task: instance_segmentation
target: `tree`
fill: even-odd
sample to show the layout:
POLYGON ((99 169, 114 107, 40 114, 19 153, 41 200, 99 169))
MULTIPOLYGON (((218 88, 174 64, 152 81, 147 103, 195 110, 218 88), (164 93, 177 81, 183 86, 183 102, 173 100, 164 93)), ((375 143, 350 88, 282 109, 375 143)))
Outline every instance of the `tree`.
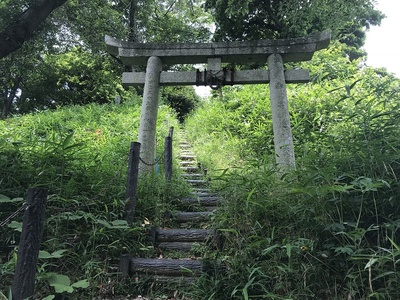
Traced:
POLYGON ((121 0, 119 1, 114 1, 114 7, 122 16, 126 28, 129 28, 129 34, 123 37, 125 40, 129 36, 129 41, 144 42, 193 42, 206 41, 210 40, 211 34, 209 25, 212 23, 211 15, 205 11, 203 5, 204 0, 166 0, 162 1, 154 0, 121 0))
MULTIPOLYGON (((118 82, 123 66, 118 60, 112 61, 107 58, 104 40, 106 34, 122 39, 128 38, 133 41, 148 42, 189 42, 209 41, 211 36, 209 25, 211 21, 210 15, 204 11, 201 0, 166 0, 161 2, 154 0, 117 0, 113 1, 93 0, 68 0, 42 22, 30 39, 11 55, 0 60, 0 86, 3 108, 3 118, 11 112, 26 112, 36 109, 48 108, 69 103, 75 103, 102 102, 113 97, 109 96, 116 93, 116 89, 101 79, 96 83, 89 84, 92 74, 96 79, 108 77, 109 82, 118 82), (68 91, 59 87, 61 81, 67 82, 71 90, 68 91), (109 68, 101 70, 96 69, 91 72, 87 68, 90 64, 95 68, 109 68), (80 71, 90 76, 86 79, 78 76, 80 71), (91 92, 82 87, 91 85, 91 92), (55 71, 55 66, 60 67, 61 73, 55 71), (66 63, 66 59, 71 59, 71 64, 66 63), (89 94, 102 96, 88 97, 89 94), (64 69, 67 64, 71 69, 64 69), (51 58, 53 65, 48 64, 51 58), (74 96, 65 97, 69 93, 74 96), (78 54, 75 49, 81 49, 78 54), (78 62, 78 58, 83 60, 78 62), (107 71, 107 76, 103 77, 107 71)), ((7 6, 1 3, 0 20, 0 28, 8 27, 30 10, 46 0, 6 0, 7 6)))
POLYGON ((347 44, 358 49, 363 45, 365 37, 365 29, 375 25, 379 25, 384 15, 374 8, 374 0, 338 0, 334 1, 318 0, 247 0, 243 1, 221 0, 206 0, 206 7, 214 16, 216 24, 215 40, 248 40, 285 38, 306 36, 315 32, 331 29, 334 38, 338 38, 347 44))
POLYGON ((95 102, 100 104, 112 102, 117 95, 123 96, 126 94, 120 82, 120 74, 122 70, 114 67, 113 62, 110 57, 104 54, 92 53, 80 47, 75 47, 64 53, 48 54, 43 57, 43 61, 36 67, 36 72, 32 73, 25 81, 21 94, 15 102, 15 106, 19 113, 24 113, 39 110, 53 109, 65 105, 82 105, 95 102))
MULTIPOLYGON (((48 66, 48 59, 60 54, 59 58, 63 60, 68 52, 75 47, 80 47, 88 51, 88 55, 100 61, 92 64, 98 68, 103 64, 105 55, 104 34, 117 33, 124 35, 124 26, 122 20, 118 22, 120 15, 107 1, 80 1, 70 0, 45 19, 31 36, 22 45, 18 50, 0 60, 0 94, 2 98, 2 118, 6 117, 11 111, 25 112, 46 107, 49 108, 53 106, 46 104, 48 98, 54 96, 54 91, 59 89, 54 78, 49 81, 49 72, 54 70, 54 66, 48 66), (52 81, 55 86, 49 86, 52 81), (40 102, 34 105, 33 101, 40 102), (35 91, 39 94, 34 95, 35 91)), ((44 1, 35 1, 18 0, 14 1, 7 1, 0 12, 0 28, 4 27, 11 28, 10 24, 14 24, 17 20, 24 19, 30 8, 35 8, 44 1), (24 7, 29 9, 24 12, 24 7)), ((108 61, 108 73, 118 77, 112 71, 121 67, 108 61)), ((72 63, 73 69, 65 74, 64 79, 74 70, 78 72, 77 64, 72 63)), ((85 95, 81 97, 77 91, 76 98, 88 100, 85 95)), ((112 87, 109 93, 114 93, 116 87, 112 87)), ((85 57, 81 65, 83 65, 88 61, 85 57)), ((99 74, 96 69, 92 74, 99 74)), ((104 91, 104 86, 97 86, 104 91)), ((59 103, 65 104, 62 99, 59 103)), ((92 99, 99 99, 97 96, 92 99)))
POLYGON ((33 39, 23 45, 20 49, 1 59, 0 60, 0 96, 2 100, 2 109, 0 118, 6 118, 12 110, 12 105, 18 97, 22 88, 24 87, 27 79, 33 74, 37 73, 37 67, 42 63, 42 56, 37 55, 46 43, 37 42, 33 39))
MULTIPOLYGON (((26 9, 26 4, 19 6, 20 13, 0 34, 0 59, 20 48, 25 41, 33 37, 34 32, 49 15, 53 11, 60 6, 64 4, 67 0, 38 0, 30 3, 26 9)), ((2 7, 9 6, 16 6, 9 0, 7 0, 1 4, 2 7)))
POLYGON ((165 103, 172 108, 176 112, 178 120, 183 123, 185 119, 196 107, 200 101, 200 97, 196 93, 193 87, 183 86, 176 87, 164 87, 162 91, 162 97, 165 103))
POLYGON ((201 0, 194 0, 190 1, 184 0, 173 0, 163 1, 160 6, 159 1, 151 0, 151 11, 152 13, 144 15, 143 13, 138 15, 139 20, 143 20, 144 29, 146 33, 143 36, 143 41, 152 42, 202 42, 209 41, 211 37, 210 26, 211 20, 210 15, 205 12, 201 0))

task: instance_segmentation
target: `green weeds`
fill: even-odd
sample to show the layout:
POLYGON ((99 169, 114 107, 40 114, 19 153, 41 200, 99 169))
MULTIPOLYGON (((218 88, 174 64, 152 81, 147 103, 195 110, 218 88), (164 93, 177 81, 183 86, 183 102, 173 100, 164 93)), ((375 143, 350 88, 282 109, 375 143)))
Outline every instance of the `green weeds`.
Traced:
POLYGON ((340 46, 316 54, 316 62, 325 62, 317 66, 312 64, 307 65, 316 75, 313 85, 298 85, 288 87, 292 125, 298 169, 281 177, 276 175, 268 91, 266 86, 223 88, 224 99, 211 99, 209 104, 199 108, 186 122, 187 131, 205 163, 212 167, 211 177, 225 200, 214 219, 214 224, 226 238, 224 248, 216 256, 224 262, 225 270, 214 285, 209 284, 209 294, 216 295, 213 299, 393 299, 399 298, 399 201, 399 152, 400 80, 369 68, 359 69, 355 61, 351 62, 341 56, 340 46))
MULTIPOLYGON (((218 261, 212 276, 203 275, 185 294, 196 299, 399 299, 400 225, 399 185, 400 169, 400 82, 392 76, 369 68, 360 69, 358 61, 349 61, 337 47, 316 53, 314 63, 306 66, 312 71, 313 83, 288 87, 297 169, 288 174, 277 175, 275 163, 268 90, 267 86, 227 87, 222 90, 223 97, 203 104, 187 118, 185 125, 190 140, 215 189, 223 196, 224 202, 213 216, 213 225, 224 238, 224 246, 217 251, 199 250, 208 259, 218 261)), ((139 185, 136 221, 130 228, 123 219, 127 159, 130 142, 136 140, 139 116, 139 106, 117 105, 70 107, 50 114, 46 112, 0 121, 0 216, 2 220, 21 207, 27 188, 33 186, 46 186, 50 188, 46 222, 38 274, 38 299, 62 293, 73 299, 87 299, 99 293, 147 293, 153 284, 145 278, 128 281, 122 280, 117 268, 119 256, 126 253, 143 257, 154 257, 157 253, 143 234, 153 227, 168 226, 161 213, 180 209, 176 199, 189 193, 188 187, 176 175, 170 184, 164 180, 161 166, 158 173, 141 179, 139 185)), ((20 215, 0 229, 0 251, 1 297, 6 298, 12 278, 16 257, 16 248, 21 230, 20 215)), ((177 126, 177 122, 169 109, 160 107, 156 153, 161 154, 169 126, 177 126)))
MULTIPOLYGON (((153 255, 155 251, 147 241, 145 232, 152 226, 159 226, 161 221, 161 210, 169 205, 170 200, 188 192, 176 174, 171 183, 164 181, 161 165, 158 173, 139 181, 136 222, 129 227, 124 216, 126 175, 130 142, 136 140, 139 123, 140 106, 129 103, 119 105, 100 105, 74 106, 51 112, 43 112, 0 121, 0 220, 2 221, 21 206, 28 187, 44 186, 49 188, 45 225, 38 265, 36 292, 36 299, 50 299, 63 295, 71 299, 91 299, 100 293, 122 293, 133 286, 122 281, 118 266, 120 256, 125 253, 146 257, 153 255)), ((22 212, 0 229, 0 271, 1 277, 0 290, 6 295, 11 283, 16 261, 16 252, 22 225, 22 212)), ((164 105, 159 112, 157 139, 157 154, 162 155, 164 138, 168 133, 169 126, 178 126, 174 113, 164 105)), ((128 293, 135 293, 140 287, 136 284, 128 293)))

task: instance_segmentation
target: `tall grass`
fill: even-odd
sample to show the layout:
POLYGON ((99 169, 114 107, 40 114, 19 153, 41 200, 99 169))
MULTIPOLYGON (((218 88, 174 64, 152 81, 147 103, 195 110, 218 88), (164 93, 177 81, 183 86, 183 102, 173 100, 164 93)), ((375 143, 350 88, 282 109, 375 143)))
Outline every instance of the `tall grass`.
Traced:
POLYGON ((342 58, 340 47, 317 55, 318 66, 308 65, 315 75, 313 84, 289 86, 290 108, 297 163, 297 170, 278 178, 274 164, 273 141, 268 93, 268 87, 260 86, 237 88, 224 88, 224 99, 212 99, 188 119, 186 125, 191 138, 202 158, 215 169, 225 169, 223 173, 214 173, 214 179, 226 201, 214 218, 215 225, 226 237, 225 247, 217 256, 224 262, 225 270, 216 281, 202 286, 219 299, 399 299, 400 278, 398 273, 399 251, 399 212, 400 112, 400 81, 391 75, 368 68, 360 69, 358 63, 342 58))
MULTIPOLYGON (((145 257, 153 255, 155 250, 147 244, 145 231, 151 226, 158 226, 161 221, 161 209, 168 205, 169 201, 187 192, 176 174, 171 183, 164 181, 161 165, 158 173, 140 180, 135 224, 129 227, 124 219, 126 173, 130 143, 137 140, 140 111, 140 105, 130 102, 119 105, 101 105, 71 106, 59 110, 26 115, 0 121, 0 220, 4 219, 21 205, 29 187, 44 186, 50 189, 46 212, 46 221, 37 276, 38 283, 35 298, 40 299, 64 294, 73 299, 90 299, 94 296, 109 291, 139 293, 140 283, 128 283, 121 280, 118 269, 118 259, 124 253, 145 257)), ((10 224, 0 228, 0 273, 1 277, 0 290, 6 295, 11 282, 16 260, 16 246, 20 237, 22 215, 18 215, 10 224)), ((173 112, 165 106, 161 106, 159 112, 157 138, 157 156, 162 155, 164 139, 171 125, 178 128, 178 122, 173 112)))

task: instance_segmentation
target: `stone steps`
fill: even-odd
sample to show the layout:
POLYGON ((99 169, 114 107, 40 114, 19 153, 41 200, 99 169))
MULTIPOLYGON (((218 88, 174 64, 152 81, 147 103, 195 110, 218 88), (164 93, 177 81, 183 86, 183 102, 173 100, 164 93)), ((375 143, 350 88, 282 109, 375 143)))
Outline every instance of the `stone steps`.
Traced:
POLYGON ((202 207, 217 206, 222 199, 221 197, 217 196, 205 196, 201 197, 196 197, 184 198, 180 199, 182 204, 189 205, 198 205, 202 207))
POLYGON ((181 154, 179 157, 180 160, 185 161, 195 161, 196 157, 197 156, 186 154, 181 154))
POLYGON ((192 166, 184 166, 180 168, 181 170, 182 171, 188 173, 196 172, 198 171, 198 167, 192 166))
POLYGON ((187 222, 202 222, 209 221, 212 215, 212 211, 198 211, 194 212, 167 212, 166 214, 166 218, 167 218, 175 220, 180 223, 187 222))
MULTIPOLYGON (((222 246, 222 239, 215 229, 210 229, 208 223, 211 219, 213 213, 217 208, 222 199, 215 193, 210 191, 208 184, 210 183, 192 151, 190 143, 184 141, 178 144, 182 152, 178 156, 182 177, 192 189, 191 195, 185 198, 180 199, 177 203, 182 211, 166 211, 163 218, 174 228, 158 228, 150 230, 149 233, 154 247, 161 254, 156 258, 133 258, 125 259, 125 265, 122 269, 128 270, 129 274, 144 275, 151 275, 155 282, 165 282, 178 281, 185 283, 191 282, 194 278, 207 271, 207 267, 201 257, 199 258, 195 254, 199 246, 213 248, 222 246), (180 257, 187 257, 177 259, 176 254, 180 257)), ((180 140, 184 140, 183 135, 180 140)))
POLYGON ((179 163, 181 167, 196 167, 196 162, 194 161, 182 161, 179 163))
POLYGON ((181 177, 188 179, 194 179, 203 178, 204 176, 204 174, 198 173, 187 173, 185 174, 181 174, 181 177))
POLYGON ((186 182, 194 186, 206 186, 208 184, 208 180, 200 179, 187 179, 186 182))

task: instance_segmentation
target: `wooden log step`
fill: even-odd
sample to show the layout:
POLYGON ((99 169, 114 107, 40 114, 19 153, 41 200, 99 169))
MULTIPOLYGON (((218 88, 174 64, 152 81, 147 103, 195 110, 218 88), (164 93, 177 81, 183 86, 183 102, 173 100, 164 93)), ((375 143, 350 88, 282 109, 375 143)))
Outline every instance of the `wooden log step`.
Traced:
POLYGON ((184 172, 193 173, 198 171, 199 170, 198 167, 190 166, 186 167, 188 166, 184 167, 180 167, 180 169, 184 172))
POLYGON ((184 222, 198 222, 209 221, 211 217, 212 213, 213 212, 208 211, 205 211, 201 212, 167 212, 166 215, 167 218, 174 219, 179 222, 183 223, 184 222))
POLYGON ((180 153, 193 153, 192 149, 191 151, 190 148, 185 148, 187 149, 182 149, 181 148, 180 153))
POLYGON ((194 187, 193 189, 197 194, 197 192, 202 193, 211 192, 211 189, 210 188, 194 187))
POLYGON ((186 154, 182 155, 182 153, 179 157, 179 159, 184 160, 195 160, 196 158, 196 156, 194 155, 190 155, 186 154))
POLYGON ((173 276, 192 276, 201 274, 203 271, 203 266, 202 262, 197 260, 183 259, 159 259, 137 258, 130 258, 130 268, 132 273, 138 273, 158 275, 173 276))
POLYGON ((187 251, 187 252, 192 250, 194 243, 190 242, 162 242, 157 244, 158 247, 164 250, 175 251, 187 251))
POLYGON ((218 197, 218 194, 217 193, 207 192, 196 192, 191 194, 195 197, 218 197))
POLYGON ((186 174, 181 174, 182 177, 187 178, 199 178, 204 177, 204 174, 198 173, 184 173, 186 174))
MULTIPOLYGON (((188 150, 189 151, 182 151, 179 156, 178 158, 180 158, 182 156, 195 156, 194 153, 188 150)), ((194 157, 193 159, 195 159, 194 157)))
POLYGON ((208 180, 207 180, 191 179, 189 180, 184 180, 188 183, 195 186, 199 186, 206 185, 208 184, 208 180))
POLYGON ((175 219, 179 222, 198 222, 209 221, 211 218, 212 212, 206 211, 204 212, 177 212, 173 214, 174 219, 175 219))
POLYGON ((215 236, 215 230, 207 229, 156 229, 155 236, 155 242, 203 242, 215 236))
POLYGON ((179 143, 179 147, 183 149, 189 149, 193 147, 188 143, 179 143))
POLYGON ((195 166, 196 164, 196 162, 194 161, 181 161, 178 163, 182 166, 195 166))
POLYGON ((198 198, 183 198, 181 199, 181 203, 189 205, 193 205, 210 206, 217 206, 218 204, 222 199, 221 197, 200 197, 198 198))

